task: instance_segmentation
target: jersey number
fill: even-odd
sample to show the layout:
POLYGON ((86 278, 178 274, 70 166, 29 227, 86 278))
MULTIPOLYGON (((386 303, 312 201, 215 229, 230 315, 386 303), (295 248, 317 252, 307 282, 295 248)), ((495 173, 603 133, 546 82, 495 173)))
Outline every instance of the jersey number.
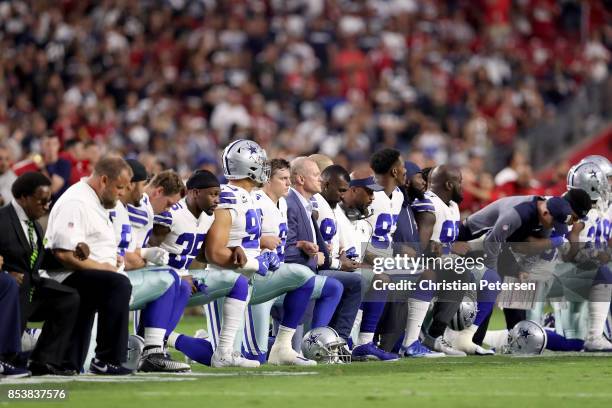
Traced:
POLYGON ((170 254, 169 259, 169 266, 179 269, 187 269, 193 260, 197 255, 207 234, 182 233, 176 240, 176 244, 183 246, 183 249, 180 255, 170 254))
POLYGON ((248 209, 245 215, 246 217, 245 224, 246 222, 246 232, 249 236, 244 237, 242 241, 242 247, 246 249, 255 249, 259 248, 259 239, 261 236, 261 221, 262 213, 261 209, 248 209))

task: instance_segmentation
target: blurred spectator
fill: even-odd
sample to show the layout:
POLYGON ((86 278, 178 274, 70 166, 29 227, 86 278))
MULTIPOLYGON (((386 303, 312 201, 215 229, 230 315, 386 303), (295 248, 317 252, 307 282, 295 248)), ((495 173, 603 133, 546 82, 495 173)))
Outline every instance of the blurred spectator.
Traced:
POLYGON ((52 200, 55 201, 71 184, 71 178, 72 166, 70 161, 59 157, 60 145, 59 139, 53 135, 48 135, 43 137, 41 143, 42 163, 41 170, 51 181, 52 200))
POLYGON ((63 145, 74 138, 84 143, 83 158, 72 163, 94 165, 100 154, 112 149, 124 156, 141 157, 152 174, 162 165, 186 172, 197 166, 201 155, 216 157, 229 140, 239 137, 253 137, 274 156, 291 157, 318 152, 330 154, 338 161, 357 163, 381 146, 423 151, 428 165, 445 162, 463 165, 468 160, 466 153, 476 147, 484 150, 491 172, 499 171, 526 131, 543 120, 553 119, 558 107, 587 83, 608 81, 612 33, 609 28, 610 14, 607 3, 543 0, 405 1, 370 1, 298 2, 239 0, 231 2, 190 0, 157 2, 138 0, 129 2, 82 0, 0 2, 0 24, 6 28, 0 41, 3 51, 0 57, 0 138, 11 150, 20 168, 38 169, 44 134, 54 132, 65 151, 76 151, 63 145))
POLYGON ((496 200, 501 197, 527 195, 543 195, 545 190, 540 187, 538 182, 534 179, 532 170, 530 166, 522 163, 515 168, 516 178, 512 180, 497 186, 493 192, 492 198, 496 200))
POLYGON ((485 170, 485 164, 483 152, 475 149, 469 153, 467 165, 461 169, 462 177, 462 182, 464 198, 460 205, 460 209, 464 216, 477 211, 493 201, 493 194, 494 184, 492 175, 485 170))
POLYGON ((527 165, 527 157, 522 151, 517 150, 513 152, 508 164, 508 165, 495 175, 494 181, 496 186, 499 186, 511 182, 515 181, 518 177, 518 169, 523 166, 527 165))
POLYGON ((0 207, 8 204, 12 201, 13 197, 11 192, 11 188, 13 183, 17 178, 10 166, 11 164, 11 154, 8 148, 4 146, 0 145, 0 207))

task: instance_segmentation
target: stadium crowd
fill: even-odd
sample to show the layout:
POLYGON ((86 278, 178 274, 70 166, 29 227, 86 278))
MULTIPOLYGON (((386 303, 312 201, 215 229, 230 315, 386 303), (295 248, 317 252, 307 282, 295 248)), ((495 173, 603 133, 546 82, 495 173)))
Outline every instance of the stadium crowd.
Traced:
POLYGON ((12 163, 31 158, 31 154, 44 154, 43 135, 53 134, 81 167, 109 149, 121 151, 126 157, 138 156, 152 174, 163 168, 176 168, 186 176, 191 168, 218 166, 218 153, 232 139, 249 136, 276 157, 291 157, 320 151, 349 169, 366 162, 370 154, 379 147, 411 148, 411 159, 424 167, 445 162, 465 166, 472 156, 486 157, 486 170, 494 174, 506 165, 522 133, 543 118, 554 116, 558 106, 586 82, 600 83, 608 77, 611 37, 608 25, 609 12, 600 1, 509 0, 345 1, 302 0, 286 1, 77 1, 13 1, 0 3, 0 24, 4 27, 0 60, 0 142, 7 143, 12 163), (85 147, 65 145, 70 140, 81 141, 85 147))
MULTIPOLYGON (((359 253, 359 244, 419 243, 403 250, 413 256, 426 253, 441 258, 477 249, 465 245, 485 230, 494 243, 535 240, 553 253, 585 237, 566 233, 569 225, 596 225, 597 243, 609 243, 609 162, 591 158, 571 168, 561 161, 547 185, 536 182, 520 136, 544 118, 549 119, 585 84, 608 81, 612 33, 606 23, 610 12, 599 2, 537 0, 269 1, 60 1, 0 1, 1 46, 0 69, 0 220, 13 227, 2 237, 0 299, 11 307, 3 309, 2 340, 0 367, 5 375, 75 375, 87 367, 96 374, 129 374, 134 370, 184 372, 190 365, 172 359, 166 349, 171 346, 194 361, 215 367, 257 367, 261 361, 281 365, 313 365, 316 358, 293 343, 306 315, 316 332, 306 336, 313 345, 319 337, 332 336, 342 344, 328 358, 395 360, 399 358, 494 353, 483 347, 488 323, 498 292, 478 293, 478 309, 472 310, 472 327, 456 325, 457 338, 445 337, 451 319, 464 320, 463 297, 444 299, 441 293, 420 293, 393 309, 382 299, 364 299, 373 281, 387 277, 368 275, 367 254, 359 253), (186 305, 204 306, 210 339, 173 332, 186 305), (135 321, 137 336, 129 337, 130 349, 139 351, 126 365, 128 310, 142 311, 135 321), (267 350, 270 314, 279 310, 274 344, 267 350), (43 330, 22 334, 28 321, 46 321, 43 330), (30 340, 28 371, 18 348, 30 340), (433 323, 418 338, 431 302, 433 323), (97 337, 91 333, 95 311, 99 314, 97 337), (577 176, 567 193, 565 180, 569 172, 577 176), (499 208, 513 208, 512 218, 506 219, 499 208), (286 220, 267 229, 266 220, 282 221, 286 220), (90 336, 98 345, 89 351, 90 336)), ((611 351, 612 345, 602 334, 609 308, 612 277, 604 249, 600 264, 588 268, 588 330, 579 339, 533 327, 541 343, 527 345, 542 352, 550 338, 557 350, 611 351)), ((527 318, 526 311, 505 307, 508 332, 527 318)), ((483 271, 485 278, 499 282, 506 277, 494 262, 483 271)))

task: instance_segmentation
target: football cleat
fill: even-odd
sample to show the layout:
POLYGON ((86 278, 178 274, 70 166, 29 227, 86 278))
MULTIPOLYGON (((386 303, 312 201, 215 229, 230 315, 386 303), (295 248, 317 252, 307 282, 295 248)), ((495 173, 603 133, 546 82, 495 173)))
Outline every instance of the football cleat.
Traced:
POLYGON ((285 365, 308 366, 313 366, 317 365, 317 362, 309 359, 302 356, 290 347, 280 347, 275 344, 270 351, 268 358, 268 363, 271 365, 285 365))
POLYGON ((219 368, 226 367, 258 368, 260 365, 259 361, 245 359, 239 352, 222 353, 218 347, 214 353, 211 360, 211 367, 219 368))
POLYGON ((612 343, 601 335, 599 336, 588 336, 584 344, 584 352, 612 352, 612 343))
POLYGON ((142 354, 138 366, 138 371, 145 372, 187 372, 191 371, 190 365, 182 362, 174 361, 161 347, 153 347, 155 348, 145 349, 142 354))
POLYGON ((426 335, 424 341, 424 345, 433 351, 441 353, 448 356, 459 357, 463 357, 467 355, 466 352, 457 347, 452 345, 448 342, 444 336, 440 336, 433 338, 432 336, 426 335))
POLYGON ((417 339, 411 344, 407 347, 402 346, 400 349, 400 356, 410 358, 437 358, 446 356, 446 354, 442 352, 433 351, 425 346, 417 339))
POLYGON ((390 353, 383 350, 377 347, 372 341, 368 343, 364 344, 354 347, 352 351, 352 360, 357 361, 377 360, 386 362, 395 361, 399 360, 399 355, 394 353, 390 353))
POLYGON ((478 345, 476 345, 476 347, 474 351, 474 355, 479 356, 484 356, 495 355, 495 351, 490 349, 486 349, 478 345))
POLYGON ((26 369, 17 367, 2 361, 0 361, 0 378, 22 378, 31 376, 31 372, 26 369))
POLYGON ((133 370, 130 370, 120 365, 106 363, 96 358, 93 358, 90 365, 90 373, 98 375, 115 375, 119 376, 124 375, 129 375, 133 374, 133 370))

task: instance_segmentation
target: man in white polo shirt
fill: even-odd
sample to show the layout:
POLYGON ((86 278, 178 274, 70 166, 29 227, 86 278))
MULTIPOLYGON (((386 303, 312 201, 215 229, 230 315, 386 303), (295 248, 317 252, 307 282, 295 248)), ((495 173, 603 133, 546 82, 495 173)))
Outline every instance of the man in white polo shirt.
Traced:
POLYGON ((89 366, 93 374, 118 375, 131 374, 120 365, 126 359, 128 334, 128 317, 131 285, 123 270, 123 259, 118 259, 116 238, 108 210, 114 208, 118 199, 125 193, 132 176, 132 170, 121 157, 109 156, 102 159, 96 164, 93 175, 71 186, 56 202, 50 214, 44 245, 50 249, 63 266, 62 270, 49 272, 50 277, 77 290, 81 298, 81 304, 70 346, 68 366, 78 371, 83 367, 88 348, 95 313, 99 312, 96 355, 89 366), (78 259, 71 250, 80 242, 88 243, 91 252, 89 258, 84 260, 78 259))

